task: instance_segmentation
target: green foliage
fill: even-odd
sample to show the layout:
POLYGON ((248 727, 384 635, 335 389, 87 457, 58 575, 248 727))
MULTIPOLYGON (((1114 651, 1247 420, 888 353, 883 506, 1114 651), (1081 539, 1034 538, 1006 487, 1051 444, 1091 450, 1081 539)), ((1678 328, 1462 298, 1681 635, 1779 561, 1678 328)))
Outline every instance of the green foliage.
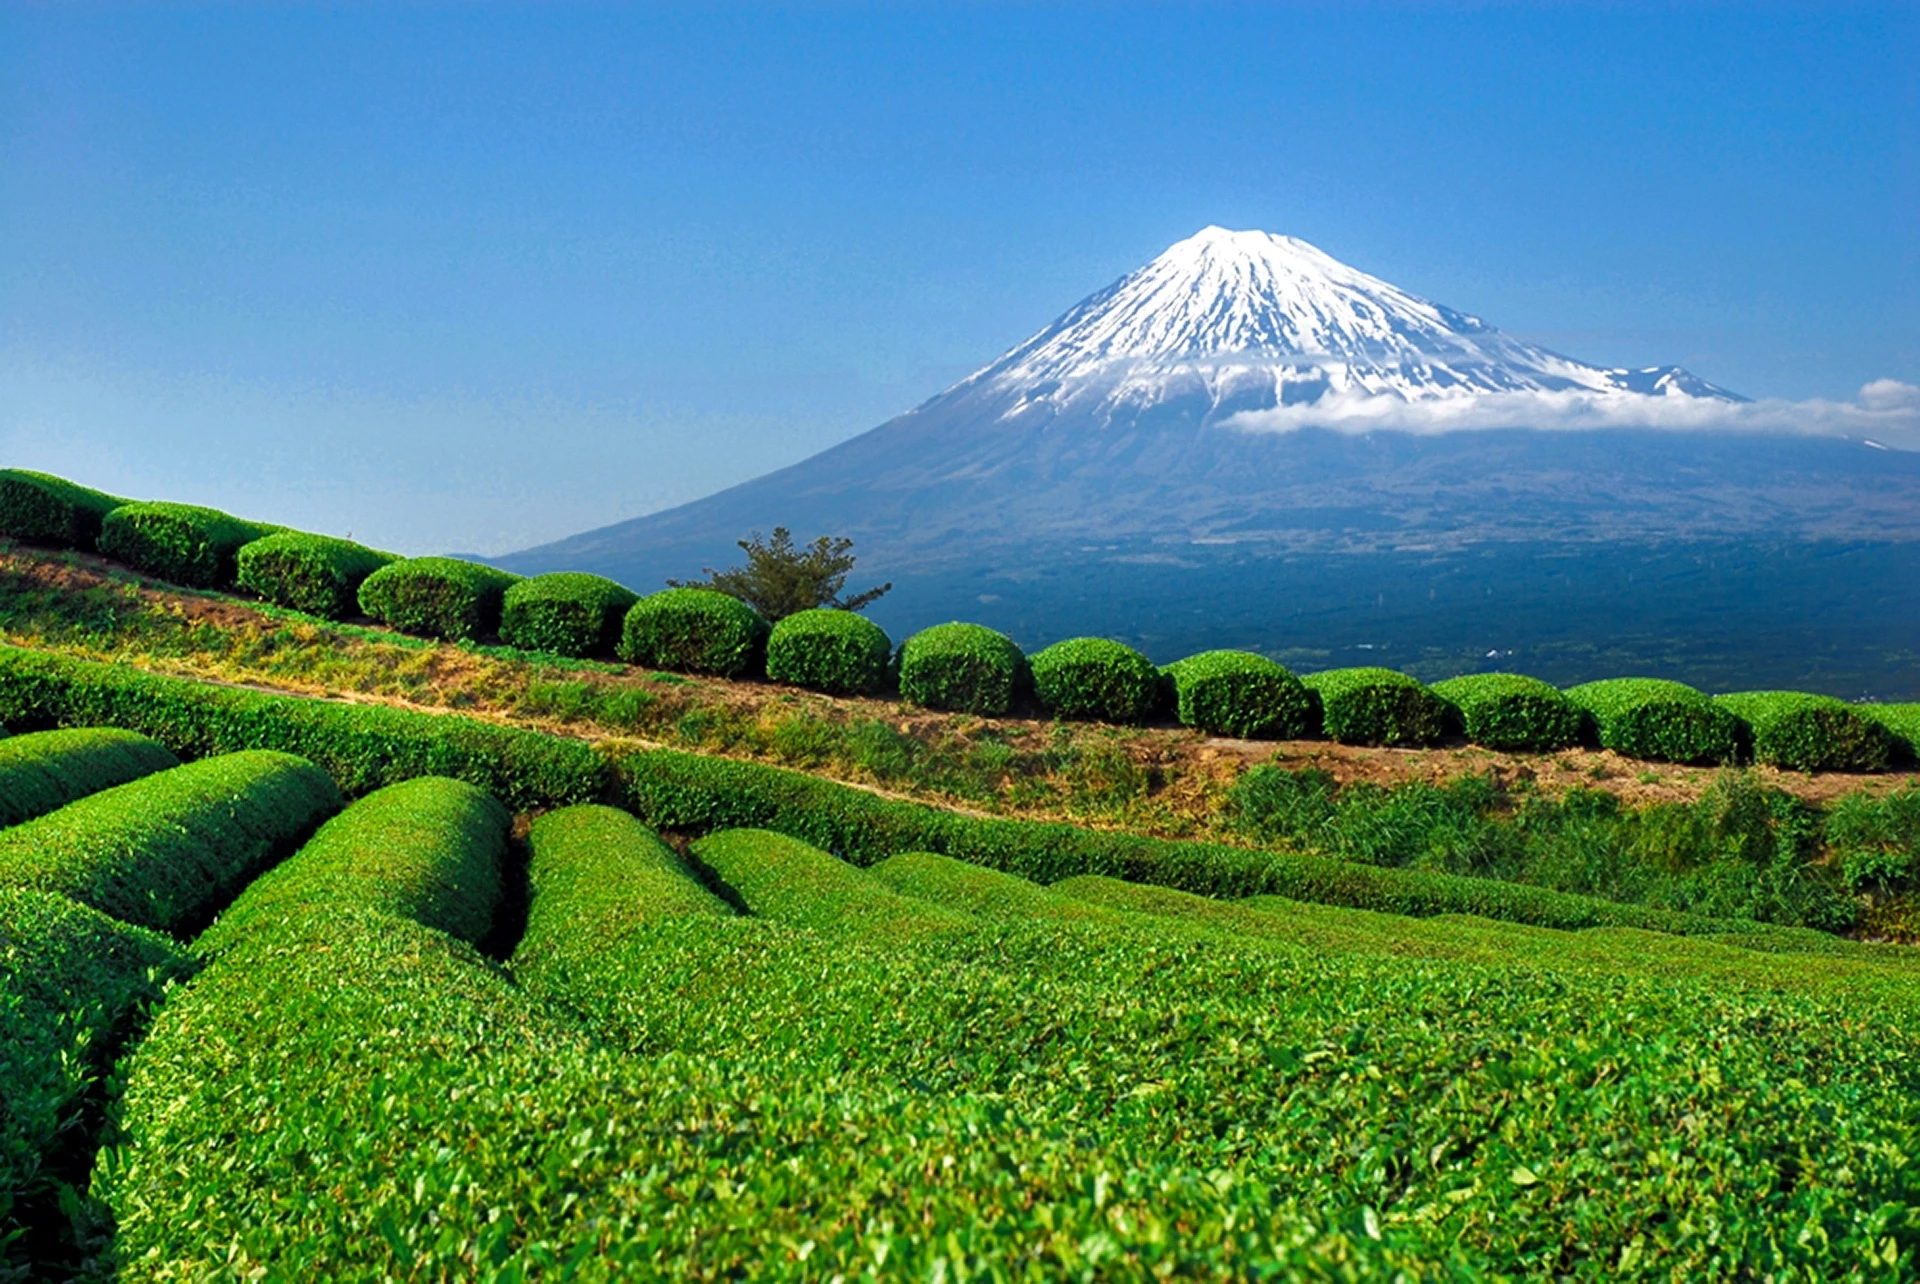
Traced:
POLYGON ((1537 679, 1513 674, 1489 673, 1465 675, 1433 684, 1431 693, 1449 703, 1457 712, 1467 738, 1474 743, 1495 750, 1518 752, 1548 752, 1576 745, 1581 737, 1581 713, 1562 692, 1537 679))
POLYGON ((86 1112, 98 1079, 146 1006, 159 998, 163 981, 184 971, 185 958, 166 937, 124 923, 51 893, 0 887, 0 1084, 5 1084, 4 1109, 0 1109, 0 1278, 64 1275, 77 1264, 71 1257, 87 1229, 71 1185, 84 1177, 94 1137, 86 1112))
POLYGON ((1600 745, 1630 758, 1685 763, 1722 763, 1732 761, 1739 749, 1740 722, 1700 692, 1681 683, 1664 680, 1623 678, 1592 682, 1569 689, 1566 696, 1589 716, 1600 745))
POLYGON ((828 934, 844 934, 875 941, 910 939, 966 927, 971 917, 891 890, 865 871, 784 834, 760 829, 733 829, 710 834, 691 845, 690 856, 717 884, 724 885, 748 914, 828 934))
POLYGON ((1896 759, 1910 764, 1920 759, 1920 703, 1866 704, 1858 707, 1858 712, 1875 720, 1889 732, 1893 739, 1893 753, 1896 759))
POLYGON ((1894 739, 1887 729, 1859 709, 1831 697, 1789 692, 1755 692, 1719 696, 1714 703, 1750 727, 1755 761, 1792 770, 1872 772, 1885 769, 1894 749, 1894 739))
POLYGON ((1838 799, 1824 821, 1823 837, 1850 889, 1858 893, 1893 894, 1920 889, 1920 789, 1910 785, 1877 799, 1857 792, 1838 799))
POLYGON ((162 745, 136 733, 115 728, 82 728, 47 731, 0 740, 0 829, 55 810, 92 793, 179 765, 179 759, 162 745))
POLYGON ((237 554, 235 584, 277 605, 338 621, 356 613, 359 587, 369 575, 396 560, 392 555, 375 551, 350 541, 294 531, 283 531, 246 543, 237 554))
POLYGON ((1156 667, 1139 652, 1120 643, 1102 638, 1080 638, 1057 642, 1031 657, 1031 672, 1036 695, 1043 708, 1054 717, 1095 719, 1115 723, 1142 723, 1155 712, 1160 699, 1160 676, 1156 667))
POLYGON ((0 536, 32 543, 91 551, 95 546, 106 514, 128 502, 48 474, 20 469, 0 469, 0 536))
POLYGON ((1164 673, 1173 685, 1175 709, 1180 723, 1212 734, 1240 738, 1297 738, 1311 734, 1317 729, 1312 698, 1293 673, 1265 657, 1242 651, 1216 650, 1196 654, 1166 667, 1164 673))
POLYGON ((764 619, 742 600, 711 589, 675 587, 641 598, 626 615, 619 651, 621 659, 649 668, 737 677, 759 673, 763 667, 769 629, 764 619))
POLYGON ((1006 714, 1032 683, 1026 659, 1009 637, 981 625, 950 623, 927 628, 907 639, 902 647, 899 668, 899 692, 905 700, 928 708, 994 716, 1006 714))
POLYGON ((821 536, 803 550, 794 546, 789 529, 776 526, 771 540, 764 540, 756 530, 749 539, 736 542, 747 555, 747 565, 722 572, 704 568, 707 579, 699 582, 667 581, 671 588, 707 588, 747 602, 765 621, 776 623, 799 611, 824 608, 858 612, 891 589, 890 582, 843 599, 840 593, 855 562, 850 539, 821 536))
POLYGON ((1137 925, 1132 916, 1061 893, 1014 875, 929 852, 913 852, 892 856, 869 869, 874 879, 895 892, 982 919, 997 921, 1048 921, 1082 923, 1108 928, 1124 928, 1137 925))
POLYGON ((295 753, 320 765, 350 797, 414 776, 439 775, 466 780, 516 809, 562 805, 597 798, 607 777, 604 763, 588 746, 576 741, 457 716, 266 694, 153 674, 134 669, 0 646, 0 719, 24 726, 119 726, 151 736, 184 757, 199 757, 255 747, 295 753))
POLYGON ((1318 700, 1324 734, 1340 743, 1386 745, 1432 745, 1445 737, 1452 712, 1447 702, 1407 675, 1379 667, 1357 667, 1323 671, 1303 677, 1302 683, 1318 700))
POLYGON ((521 580, 505 590, 499 635, 506 645, 572 657, 611 654, 620 636, 626 612, 639 600, 637 594, 610 579, 585 573, 559 572, 521 580))
POLYGON ((830 693, 863 695, 881 692, 892 682, 892 642, 878 625, 848 610, 821 608, 804 610, 786 616, 773 625, 766 647, 766 670, 768 678, 830 693))
POLYGON ((471 641, 496 632, 500 626, 504 594, 520 577, 493 567, 444 557, 422 557, 394 561, 370 573, 360 586, 356 597, 361 611, 370 617, 403 632, 453 640, 471 641))
POLYGON ((247 521, 210 508, 156 501, 131 503, 110 510, 103 520, 98 541, 99 551, 131 568, 172 584, 201 588, 226 588, 234 585, 237 555, 244 546, 279 529, 269 525, 247 521))
POLYGON ((131 923, 181 935, 198 930, 245 882, 295 846, 342 803, 333 781, 313 764, 288 754, 254 749, 166 770, 92 795, 0 833, 0 885, 56 892, 131 923))

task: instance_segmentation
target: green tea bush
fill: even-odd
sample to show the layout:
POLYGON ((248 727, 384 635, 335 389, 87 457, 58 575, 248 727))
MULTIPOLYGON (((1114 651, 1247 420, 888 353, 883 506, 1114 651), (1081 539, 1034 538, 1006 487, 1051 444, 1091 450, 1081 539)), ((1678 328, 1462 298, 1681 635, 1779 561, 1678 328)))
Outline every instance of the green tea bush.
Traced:
POLYGON ((311 763, 288 754, 259 750, 224 755, 164 771, 91 795, 54 812, 0 832, 0 885, 56 892, 133 924, 178 934, 195 932, 250 878, 295 847, 342 804, 333 780, 311 763))
POLYGON ((820 608, 804 610, 783 618, 773 626, 766 645, 766 671, 769 678, 823 692, 846 695, 871 695, 883 691, 894 681, 891 666, 893 643, 878 625, 853 611, 820 608))
POLYGON ((114 728, 82 728, 34 733, 0 740, 0 829, 53 811, 90 794, 179 765, 179 759, 160 743, 135 733, 114 728))
POLYGON ((1357 667, 1323 671, 1301 678, 1303 685, 1316 697, 1320 707, 1322 730, 1326 736, 1341 743, 1379 745, 1431 745, 1446 737, 1452 712, 1447 702, 1407 675, 1380 667, 1357 667))
POLYGON ((504 594, 520 577, 490 566, 443 557, 419 557, 392 562, 370 573, 358 588, 357 601, 362 613, 401 632, 452 640, 472 641, 496 633, 500 626, 504 594))
POLYGON ((1738 754, 1741 727, 1738 719, 1700 692, 1681 683, 1666 680, 1622 678, 1592 682, 1569 689, 1566 696, 1587 715, 1600 745, 1630 758, 1683 763, 1726 763, 1738 754))
POLYGON ((26 1279, 65 1275, 79 1264, 71 1258, 81 1234, 79 1204, 67 1184, 86 1171, 94 1134, 87 1118, 88 1094, 145 1008, 159 999, 164 981, 185 971, 185 958, 171 941, 50 893, 0 888, 0 1084, 5 1084, 4 1109, 0 1109, 0 1277, 26 1279))
POLYGON ((869 868, 874 879, 895 892, 982 919, 998 922, 1043 920, 1122 929, 1139 925, 1132 916, 1081 900, 1017 876, 929 852, 911 852, 890 857, 869 868))
POLYGON ((993 716, 1004 715, 1030 688, 1031 674, 1025 657, 1009 637, 983 626, 958 622, 932 626, 908 638, 901 648, 898 685, 903 699, 927 708, 993 716))
POLYGON ((1538 679, 1514 674, 1488 673, 1465 675, 1434 684, 1430 691, 1456 709, 1462 730, 1471 742, 1491 749, 1515 752, 1550 752, 1576 745, 1581 738, 1582 714, 1563 693, 1538 679))
POLYGON ((626 615, 619 650, 620 658, 637 665, 656 669, 709 674, 729 678, 753 675, 762 671, 769 632, 766 622, 745 602, 714 590, 691 588, 670 588, 638 600, 626 615))
POLYGON ((184 757, 199 757, 257 747, 295 753, 320 765, 350 797, 416 776, 437 775, 463 779, 519 810, 597 799, 606 783, 607 765, 590 747, 578 741, 462 717, 262 693, 153 674, 133 669, 0 645, 0 718, 22 726, 117 726, 149 735, 184 757))
POLYGON ((1030 663, 1035 694, 1044 710, 1054 717, 1094 719, 1114 723, 1142 723, 1156 711, 1162 690, 1159 670, 1139 652, 1120 643, 1102 638, 1079 638, 1058 642, 1033 655, 1030 663))
POLYGON ((573 657, 611 654, 619 640, 626 611, 639 599, 637 594, 610 579, 586 573, 558 572, 525 579, 510 586, 504 594, 500 627, 501 641, 513 647, 573 657))
POLYGON ((548 812, 532 822, 528 837, 530 853, 529 874, 533 895, 527 933, 515 955, 516 967, 534 955, 559 949, 558 940, 574 936, 578 920, 659 921, 694 916, 729 916, 734 911, 707 889, 672 849, 632 815, 609 806, 588 804, 548 812), (550 915, 548 909, 569 906, 566 914, 550 915))
POLYGON ((1894 760, 1910 764, 1920 760, 1920 703, 1866 704, 1858 707, 1858 712, 1875 720, 1891 734, 1894 760))
POLYGON ((892 891, 867 872, 784 834, 759 829, 736 829, 710 834, 691 845, 690 854, 695 864, 730 892, 750 915, 826 933, 850 935, 869 941, 903 939, 965 928, 972 917, 892 891))
POLYGON ((169 583, 195 588, 227 588, 234 585, 238 552, 246 545, 277 530, 273 526, 243 520, 213 509, 191 505, 157 501, 125 504, 106 513, 98 541, 99 551, 131 568, 169 583))
POLYGON ((1175 710, 1180 724, 1212 734, 1240 738, 1293 739, 1313 734, 1317 729, 1313 699, 1296 676, 1270 659, 1243 651, 1217 650, 1196 654, 1166 667, 1164 673, 1173 685, 1175 710))
POLYGON ((356 613, 360 586, 368 576, 396 559, 391 555, 375 551, 350 541, 294 531, 283 531, 246 543, 237 554, 235 584, 277 605, 338 621, 356 613))
POLYGON ((1873 772, 1885 769, 1895 748, 1893 737, 1885 727, 1855 707, 1830 697, 1788 692, 1752 692, 1715 697, 1714 704, 1742 721, 1751 729, 1754 761, 1792 770, 1873 772))
POLYGON ((37 544, 88 550, 95 549, 105 515, 128 502, 48 474, 19 469, 0 469, 0 536, 37 544))

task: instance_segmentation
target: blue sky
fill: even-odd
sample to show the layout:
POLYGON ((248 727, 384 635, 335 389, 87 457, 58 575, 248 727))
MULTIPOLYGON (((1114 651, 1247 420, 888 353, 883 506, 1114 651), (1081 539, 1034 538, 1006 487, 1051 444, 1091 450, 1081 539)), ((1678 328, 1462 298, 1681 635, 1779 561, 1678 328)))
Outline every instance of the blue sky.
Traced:
POLYGON ((1589 361, 1680 364, 1753 397, 1844 397, 1875 378, 1920 378, 1920 10, 1914 6, 1224 5, 364 6, 0 5, 0 463, 50 468, 122 493, 193 500, 410 551, 503 551, 698 497, 869 428, 987 361, 1093 290, 1209 222, 1295 234, 1372 273, 1589 361))

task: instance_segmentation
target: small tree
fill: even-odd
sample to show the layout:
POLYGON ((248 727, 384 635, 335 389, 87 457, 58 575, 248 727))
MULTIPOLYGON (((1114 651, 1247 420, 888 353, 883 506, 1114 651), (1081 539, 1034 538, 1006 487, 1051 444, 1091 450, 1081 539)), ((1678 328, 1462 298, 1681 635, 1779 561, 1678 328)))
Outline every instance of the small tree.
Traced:
POLYGON ((804 548, 795 548, 789 529, 775 526, 771 540, 763 540, 758 530, 737 545, 747 553, 747 565, 723 571, 703 567, 704 581, 668 581, 669 587, 696 587, 716 590, 746 601, 771 623, 803 610, 826 607, 858 612, 891 589, 890 582, 843 599, 839 595, 855 562, 851 539, 822 536, 804 548))

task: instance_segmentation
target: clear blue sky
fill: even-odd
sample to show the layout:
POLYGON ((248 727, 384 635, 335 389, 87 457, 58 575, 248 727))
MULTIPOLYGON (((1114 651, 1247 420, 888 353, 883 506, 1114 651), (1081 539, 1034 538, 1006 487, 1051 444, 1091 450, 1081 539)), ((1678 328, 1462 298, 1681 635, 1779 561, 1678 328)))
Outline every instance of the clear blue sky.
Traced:
POLYGON ((1075 301, 1208 222, 1295 234, 1370 272, 1577 356, 1610 363, 1676 362, 1752 396, 1845 396, 1873 377, 1920 380, 1920 6, 1228 5, 402 6, 0 6, 0 462, 51 468, 126 494, 195 500, 411 551, 502 551, 677 503, 799 458, 906 409, 1030 333, 1075 301))

